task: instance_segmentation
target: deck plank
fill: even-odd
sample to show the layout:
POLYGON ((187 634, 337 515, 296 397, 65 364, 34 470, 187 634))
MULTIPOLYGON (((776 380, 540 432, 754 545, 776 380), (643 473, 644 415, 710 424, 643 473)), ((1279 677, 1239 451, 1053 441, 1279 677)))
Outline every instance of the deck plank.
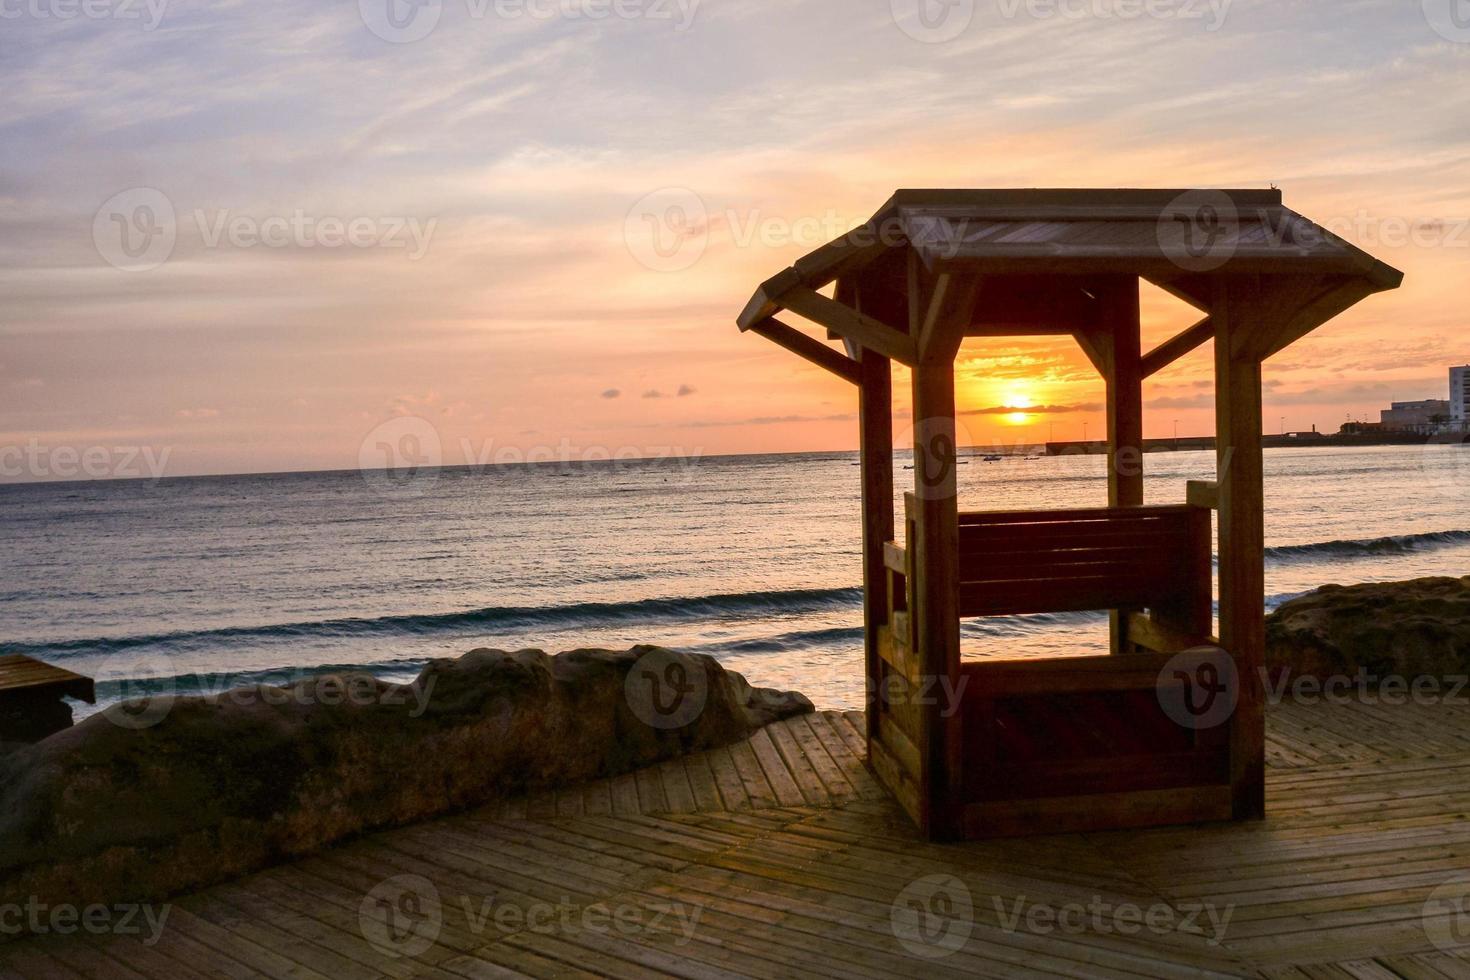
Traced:
POLYGON ((1424 914, 1433 889, 1470 870, 1470 708, 1461 702, 1437 705, 1297 704, 1287 701, 1268 710, 1268 812, 1266 821, 940 845, 922 840, 866 769, 864 719, 859 712, 825 712, 772 724, 749 740, 613 778, 531 795, 376 834, 176 900, 157 946, 118 936, 42 935, 0 944, 0 976, 273 976, 306 978, 691 977, 880 977, 921 974, 930 980, 984 976, 1255 976, 1289 978, 1470 978, 1470 946, 1442 949, 1449 920, 1424 914), (1109 904, 1230 910, 1222 941, 1180 930, 1131 934, 1096 928, 1040 932, 1007 918, 1012 907, 1072 907, 1095 899, 1109 904), (439 893, 439 928, 430 947, 411 958, 375 949, 366 938, 361 911, 372 888, 400 874, 427 878, 439 893), (934 880, 959 882, 970 899, 966 938, 957 949, 923 956, 906 946, 896 925, 907 889, 934 880), (634 926, 612 929, 620 914, 634 926))

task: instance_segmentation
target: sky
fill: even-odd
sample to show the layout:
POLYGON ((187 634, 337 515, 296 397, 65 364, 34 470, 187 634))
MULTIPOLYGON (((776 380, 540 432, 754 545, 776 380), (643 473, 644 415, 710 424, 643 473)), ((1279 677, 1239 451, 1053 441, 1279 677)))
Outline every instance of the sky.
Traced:
MULTIPOLYGON (((1446 366, 1470 361, 1465 333, 1470 250, 1470 0, 786 0, 0 0, 0 480, 350 468, 404 451, 449 464, 540 458, 836 450, 857 445, 852 388, 733 324, 755 285, 867 217, 898 187, 1281 187, 1287 204, 1407 273, 1403 289, 1374 297, 1265 364, 1267 429, 1335 428, 1350 416, 1373 419, 1389 400, 1446 397, 1446 366)), ((1070 339, 969 341, 962 352, 957 386, 966 438, 979 445, 1101 434, 1102 384, 1070 339)), ((1152 378, 1145 389, 1146 436, 1212 431, 1211 361, 1208 346, 1152 378)), ((1146 344, 1193 322, 1192 311, 1150 290, 1144 297, 1146 344)))

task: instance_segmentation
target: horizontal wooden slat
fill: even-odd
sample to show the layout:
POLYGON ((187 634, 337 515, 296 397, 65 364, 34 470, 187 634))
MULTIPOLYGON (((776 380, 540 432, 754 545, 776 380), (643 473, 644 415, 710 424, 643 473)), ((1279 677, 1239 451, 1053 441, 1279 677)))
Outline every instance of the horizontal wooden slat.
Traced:
POLYGON ((1188 504, 1180 505, 1152 505, 1140 507, 1112 507, 1027 511, 991 511, 961 512, 958 516, 960 526, 994 526, 1012 524, 1047 524, 1094 521, 1163 519, 1187 515, 1191 509, 1188 504))
POLYGON ((1161 604, 1167 597, 1161 594, 1168 583, 1155 578, 1142 578, 1122 581, 1111 577, 1068 577, 1014 582, 960 583, 959 615, 963 617, 1008 615, 1099 610, 1161 604))
POLYGON ((1135 613, 1129 615, 1127 634, 1129 641, 1149 650, 1161 653, 1177 652, 1191 647, 1208 644, 1218 645, 1218 639, 1211 636, 1195 635, 1182 631, 1147 614, 1135 613))
POLYGON ((1190 505, 1210 510, 1218 510, 1219 493, 1217 481, 1187 481, 1186 486, 1186 496, 1190 505))
POLYGON ((1229 786, 1203 786, 1177 789, 979 803, 964 807, 963 818, 966 835, 974 837, 1003 837, 1035 834, 1038 827, 1045 827, 1049 833, 1069 833, 1105 826, 1115 828, 1138 827, 1172 823, 1198 823, 1229 820, 1232 812, 1229 786))
POLYGON ((967 555, 962 558, 959 577, 962 583, 1025 581, 1052 579, 1066 580, 1103 577, 1116 577, 1149 582, 1177 582, 1185 564, 1183 555, 1138 554, 1111 549, 1100 555, 1081 550, 1062 552, 1044 552, 1018 557, 1012 562, 981 555, 967 555))
POLYGON ((926 814, 922 801, 918 784, 888 748, 878 739, 869 739, 869 763, 880 782, 887 789, 915 824, 922 825, 926 814))
POLYGON ((1088 759, 1044 761, 1023 766, 1000 766, 988 773, 972 799, 976 801, 1036 799, 1085 794, 1134 792, 1208 785, 1225 785, 1228 777, 1228 752, 1223 746, 1199 751, 1146 754, 1088 759))
MULTIPOLYGON (((906 632, 882 625, 879 629, 878 640, 878 652, 881 660, 901 676, 912 683, 918 683, 921 672, 920 667, 910 648, 906 632)), ((907 617, 902 614, 896 614, 895 619, 901 616, 907 617)))
POLYGON ((1064 658, 1051 660, 1002 660, 968 661, 961 664, 961 674, 970 678, 965 692, 971 697, 993 697, 1092 691, 1154 690, 1160 682, 1160 673, 1171 658, 1169 654, 1147 653, 1064 658))
POLYGON ((880 736, 885 746, 908 774, 917 782, 922 768, 919 750, 906 733, 889 719, 884 717, 880 726, 880 736))
POLYGON ((908 574, 906 549, 891 541, 884 544, 883 554, 885 566, 891 571, 901 574, 908 574))

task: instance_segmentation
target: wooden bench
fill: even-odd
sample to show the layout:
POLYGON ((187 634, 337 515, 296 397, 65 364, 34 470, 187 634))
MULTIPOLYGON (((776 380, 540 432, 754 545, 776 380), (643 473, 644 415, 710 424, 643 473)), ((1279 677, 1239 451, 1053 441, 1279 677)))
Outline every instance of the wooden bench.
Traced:
POLYGON ((61 698, 67 697, 95 704, 95 687, 92 679, 23 655, 0 655, 0 741, 36 741, 69 726, 71 722, 71 710, 61 698))
MULTIPOLYGON (((1212 641, 1211 511, 1204 505, 965 513, 958 514, 959 617, 1116 609, 1123 624, 1124 644, 1113 655, 1037 660, 965 660, 960 663, 954 734, 960 750, 949 763, 960 767, 949 779, 964 836, 976 837, 1224 819, 1232 816, 1229 785, 1230 719, 1214 726, 1186 727, 1170 716, 1163 703, 1186 681, 1165 668, 1180 650, 1208 648, 1212 641)), ((889 609, 879 635, 882 670, 905 678, 915 690, 923 681, 912 623, 908 551, 892 542, 885 551, 889 609)), ((899 776, 922 771, 923 707, 890 697, 879 705, 880 763, 899 776)), ((1217 651, 1198 654, 1215 670, 1229 671, 1228 658, 1217 651)))

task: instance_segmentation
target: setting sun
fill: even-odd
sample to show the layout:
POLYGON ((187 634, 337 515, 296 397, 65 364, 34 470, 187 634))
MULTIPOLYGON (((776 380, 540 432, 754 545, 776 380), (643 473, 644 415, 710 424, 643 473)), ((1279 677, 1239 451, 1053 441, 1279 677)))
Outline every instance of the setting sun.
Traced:
POLYGON ((1027 395, 1014 390, 1005 400, 1005 406, 1019 410, 1010 412, 1006 417, 1008 423, 1015 425, 1022 425, 1027 424, 1030 418, 1028 413, 1018 409, 1027 409, 1034 405, 1033 399, 1027 395))

